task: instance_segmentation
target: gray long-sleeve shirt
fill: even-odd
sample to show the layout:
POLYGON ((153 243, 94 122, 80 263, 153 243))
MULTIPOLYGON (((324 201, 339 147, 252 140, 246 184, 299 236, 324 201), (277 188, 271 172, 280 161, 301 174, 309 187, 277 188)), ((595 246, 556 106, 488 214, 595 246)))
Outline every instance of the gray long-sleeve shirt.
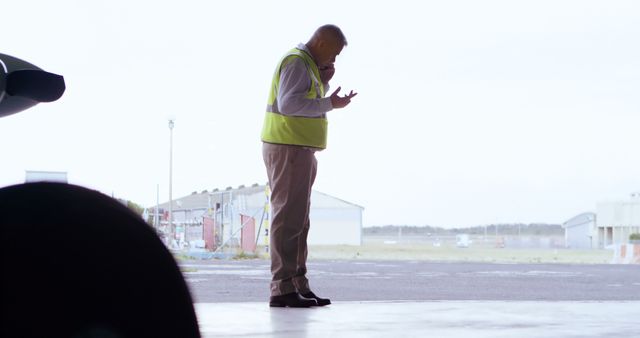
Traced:
MULTIPOLYGON (((328 97, 312 99, 305 98, 312 82, 307 67, 302 59, 294 57, 293 61, 288 63, 281 69, 277 100, 280 113, 284 115, 316 118, 325 117, 327 112, 333 109, 330 98, 328 97)), ((307 46, 301 43, 296 48, 309 52, 307 46)), ((329 85, 324 83, 325 93, 329 91, 329 85)))

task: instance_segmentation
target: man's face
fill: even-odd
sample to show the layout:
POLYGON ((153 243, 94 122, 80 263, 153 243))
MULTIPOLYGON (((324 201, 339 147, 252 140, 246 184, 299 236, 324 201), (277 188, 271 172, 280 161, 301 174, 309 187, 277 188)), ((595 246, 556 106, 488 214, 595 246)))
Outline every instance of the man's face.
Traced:
POLYGON ((329 41, 324 41, 321 45, 320 53, 319 53, 317 61, 319 66, 327 65, 329 64, 333 64, 337 55, 339 55, 343 47, 342 43, 334 40, 327 40, 329 41))

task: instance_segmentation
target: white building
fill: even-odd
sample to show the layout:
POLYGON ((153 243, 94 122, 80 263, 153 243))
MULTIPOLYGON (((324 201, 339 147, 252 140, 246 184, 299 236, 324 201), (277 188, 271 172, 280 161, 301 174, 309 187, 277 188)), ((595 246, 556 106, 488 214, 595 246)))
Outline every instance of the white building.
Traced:
POLYGON ((603 202, 597 203, 597 213, 583 213, 572 218, 563 224, 563 228, 565 228, 565 238, 567 247, 574 248, 604 248, 614 245, 628 243, 630 234, 635 233, 640 233, 640 193, 634 193, 629 200, 625 201, 603 202))
POLYGON ((597 242, 594 242, 594 238, 597 233, 596 224, 596 214, 591 212, 585 212, 574 217, 562 224, 562 226, 565 230, 565 244, 567 248, 580 249, 591 249, 596 247, 597 242))
POLYGON ((49 182, 68 183, 67 172, 53 171, 41 171, 27 170, 25 173, 25 183, 42 182, 49 182))
MULTIPOLYGON (((177 234, 184 239, 184 232, 187 228, 186 240, 205 239, 208 248, 212 249, 223 244, 234 246, 249 244, 268 245, 268 235, 270 211, 266 186, 254 184, 250 187, 241 186, 235 189, 229 187, 224 190, 219 190, 196 192, 173 201, 172 210, 174 224, 177 228, 177 234)), ((362 245, 362 215, 363 207, 314 190, 311 196, 310 220, 311 224, 308 240, 309 245, 362 245)), ((164 227, 168 224, 169 201, 158 206, 164 227)), ((150 206, 149 210, 154 214, 156 206, 150 206)))
POLYGON ((598 203, 597 208, 597 235, 599 247, 605 247, 612 244, 617 244, 628 243, 630 234, 635 233, 640 233, 640 193, 634 193, 629 200, 616 202, 606 202, 598 203))

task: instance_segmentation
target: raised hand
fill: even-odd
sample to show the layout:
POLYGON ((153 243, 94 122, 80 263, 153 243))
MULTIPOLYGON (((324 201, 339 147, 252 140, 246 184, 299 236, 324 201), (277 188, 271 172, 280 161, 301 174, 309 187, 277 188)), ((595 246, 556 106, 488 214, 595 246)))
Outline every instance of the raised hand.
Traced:
POLYGON ((319 67, 320 78, 321 78, 322 83, 326 84, 331 80, 335 73, 335 68, 333 63, 330 63, 319 67))
POLYGON ((331 95, 330 97, 333 108, 342 108, 346 106, 350 103, 351 99, 357 95, 357 93, 354 93, 353 90, 348 94, 342 97, 341 98, 338 94, 342 87, 338 87, 331 95))

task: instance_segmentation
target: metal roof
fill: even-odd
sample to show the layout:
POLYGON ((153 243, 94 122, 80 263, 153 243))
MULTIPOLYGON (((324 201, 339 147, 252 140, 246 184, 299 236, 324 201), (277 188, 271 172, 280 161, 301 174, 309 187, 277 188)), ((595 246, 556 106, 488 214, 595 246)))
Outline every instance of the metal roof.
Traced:
MULTIPOLYGON (((234 197, 244 195, 254 195, 265 191, 266 185, 261 185, 255 184, 251 186, 240 186, 234 189, 229 187, 223 190, 217 189, 210 191, 205 190, 200 192, 193 192, 192 194, 174 199, 172 207, 174 211, 181 210, 206 209, 213 206, 217 203, 221 203, 223 197, 225 203, 228 203, 230 194, 234 197)), ((364 210, 364 207, 335 197, 330 195, 313 190, 312 198, 314 207, 323 208, 336 207, 356 207, 364 210)), ((160 204, 159 208, 167 210, 169 207, 169 201, 160 204)), ((157 206, 153 205, 147 208, 154 208, 157 206)))

